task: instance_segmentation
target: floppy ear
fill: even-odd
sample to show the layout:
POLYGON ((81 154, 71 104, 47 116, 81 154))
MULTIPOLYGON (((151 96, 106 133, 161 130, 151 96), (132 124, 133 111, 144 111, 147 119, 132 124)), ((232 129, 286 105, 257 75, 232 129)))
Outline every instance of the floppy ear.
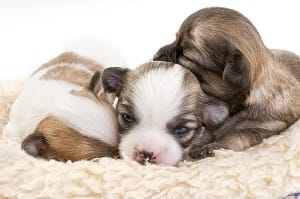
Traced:
POLYGON ((97 97, 102 88, 101 79, 101 73, 100 71, 96 71, 92 77, 89 83, 88 90, 95 94, 97 97))
POLYGON ((240 51, 236 49, 227 58, 227 63, 225 66, 223 73, 223 80, 233 89, 238 93, 241 94, 247 94, 250 90, 251 83, 250 74, 250 65, 246 58, 245 57, 240 51))
POLYGON ((203 105, 202 112, 203 123, 205 124, 208 129, 213 129, 221 125, 229 116, 229 108, 226 103, 216 99, 211 99, 203 105))
POLYGON ((42 133, 34 132, 26 137, 23 141, 21 147, 22 149, 30 155, 37 157, 41 156, 45 153, 48 148, 49 147, 45 138, 42 133))
POLYGON ((109 68, 108 68, 103 71, 101 79, 103 88, 106 93, 115 93, 118 97, 122 89, 125 79, 126 73, 130 70, 119 67, 111 67, 109 68))

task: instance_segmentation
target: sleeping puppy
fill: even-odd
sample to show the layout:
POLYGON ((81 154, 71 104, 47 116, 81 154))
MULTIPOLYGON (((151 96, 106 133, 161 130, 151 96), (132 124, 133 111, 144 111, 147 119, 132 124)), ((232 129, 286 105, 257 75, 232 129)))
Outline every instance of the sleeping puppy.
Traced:
POLYGON ((102 84, 105 91, 109 95, 113 94, 118 96, 118 101, 116 107, 118 115, 119 130, 121 134, 119 149, 121 155, 126 156, 142 164, 146 162, 155 164, 172 165, 176 165, 178 161, 191 158, 188 156, 191 145, 198 146, 202 146, 213 141, 213 138, 209 132, 220 125, 228 115, 228 108, 226 104, 206 95, 202 90, 195 76, 188 70, 179 65, 166 62, 150 62, 144 64, 133 70, 114 67, 105 69, 102 75, 102 84))
POLYGON ((54 159, 64 161, 69 160, 73 161, 85 159, 91 159, 106 156, 112 156, 117 152, 118 134, 118 130, 116 114, 109 98, 106 98, 102 89, 99 70, 103 70, 102 66, 90 60, 72 53, 64 53, 45 64, 32 74, 25 84, 20 94, 16 100, 11 110, 8 124, 6 126, 3 133, 3 138, 10 139, 14 139, 22 143, 22 149, 32 156, 48 159, 54 159))
POLYGON ((212 150, 220 148, 225 148, 235 150, 241 150, 260 143, 263 139, 283 131, 298 119, 300 114, 300 58, 296 55, 290 52, 281 50, 271 50, 266 47, 256 29, 246 17, 234 10, 223 8, 207 8, 194 13, 185 20, 180 28, 175 41, 168 45, 161 48, 154 57, 154 60, 168 61, 180 64, 193 72, 199 81, 204 92, 228 104, 230 111, 230 118, 217 130, 213 132, 216 141, 204 147, 194 147, 191 151, 194 158, 206 157, 208 155, 212 155, 212 150))

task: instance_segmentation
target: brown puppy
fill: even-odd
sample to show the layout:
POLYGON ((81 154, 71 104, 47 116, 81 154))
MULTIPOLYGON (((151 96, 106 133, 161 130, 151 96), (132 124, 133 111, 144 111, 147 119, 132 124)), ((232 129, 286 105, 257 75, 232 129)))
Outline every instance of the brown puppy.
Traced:
POLYGON ((200 158, 212 154, 212 149, 225 148, 235 150, 241 150, 259 143, 265 138, 279 133, 284 130, 298 119, 300 114, 300 58, 291 52, 279 50, 271 50, 266 47, 256 29, 248 19, 238 12, 230 9, 222 8, 207 8, 194 13, 185 20, 180 28, 175 41, 159 50, 154 57, 154 60, 160 60, 178 63, 191 70, 197 77, 204 92, 225 102, 230 106, 230 117, 224 124, 224 125, 213 133, 215 137, 216 141, 206 146, 195 146, 191 155, 196 158, 200 158))

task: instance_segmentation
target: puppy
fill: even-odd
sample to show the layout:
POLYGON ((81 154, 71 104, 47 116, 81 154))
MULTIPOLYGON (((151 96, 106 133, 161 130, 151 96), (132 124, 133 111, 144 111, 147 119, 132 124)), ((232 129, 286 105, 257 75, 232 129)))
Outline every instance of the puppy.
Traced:
POLYGON ((22 149, 32 156, 48 159, 54 159, 64 161, 69 160, 74 161, 114 155, 117 151, 118 135, 118 130, 116 114, 110 100, 106 98, 102 90, 99 71, 103 70, 102 66, 90 60, 73 53, 64 53, 47 63, 34 72, 26 82, 20 94, 13 105, 10 114, 9 121, 4 130, 3 137, 7 139, 14 139, 22 143, 22 149))
POLYGON ((210 130, 222 124, 229 114, 227 105, 211 97, 208 97, 202 90, 195 76, 188 70, 179 65, 166 62, 150 62, 144 64, 133 70, 118 68, 108 68, 103 71, 102 80, 102 84, 106 93, 118 96, 118 101, 116 107, 118 118, 119 130, 121 134, 119 149, 121 156, 126 156, 142 164, 146 162, 155 164, 172 165, 176 165, 178 161, 191 158, 188 156, 191 145, 203 146, 213 141, 210 130))
POLYGON ((193 157, 198 158, 204 157, 208 155, 212 155, 212 150, 220 148, 225 148, 235 150, 241 150, 260 143, 263 139, 276 134, 284 130, 298 119, 300 114, 300 58, 296 55, 290 52, 281 50, 271 50, 266 47, 256 29, 248 19, 236 11, 230 9, 213 7, 203 9, 193 14, 186 19, 181 26, 177 34, 176 40, 172 43, 161 48, 154 57, 154 60, 168 61, 180 64, 194 73, 199 81, 204 92, 228 104, 230 112, 230 118, 217 130, 213 132, 216 141, 204 147, 194 147, 191 151, 193 157))

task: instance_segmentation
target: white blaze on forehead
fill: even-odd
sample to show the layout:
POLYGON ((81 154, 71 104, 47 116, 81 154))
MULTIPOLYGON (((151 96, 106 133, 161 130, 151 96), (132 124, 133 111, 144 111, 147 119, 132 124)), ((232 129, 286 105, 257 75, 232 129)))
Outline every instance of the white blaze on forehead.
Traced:
POLYGON ((164 128, 171 119, 178 115, 180 110, 180 106, 182 102, 185 95, 183 84, 184 76, 185 72, 182 66, 175 64, 174 66, 166 67, 160 67, 151 69, 143 74, 134 84, 134 89, 133 104, 138 115, 141 124, 149 126, 161 127, 164 128))

